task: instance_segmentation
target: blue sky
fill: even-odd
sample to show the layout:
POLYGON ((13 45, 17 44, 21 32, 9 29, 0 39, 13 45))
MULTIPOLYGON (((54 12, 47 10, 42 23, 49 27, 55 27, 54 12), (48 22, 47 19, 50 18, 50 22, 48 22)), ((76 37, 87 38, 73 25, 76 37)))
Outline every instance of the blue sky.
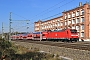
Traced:
POLYGON ((26 31, 30 32, 34 31, 34 24, 33 24, 34 22, 39 20, 39 19, 43 21, 59 16, 63 15, 62 14, 56 15, 56 14, 61 13, 65 10, 70 10, 78 6, 79 6, 79 2, 82 2, 83 4, 87 1, 88 1, 90 2, 89 0, 0 0, 0 33, 2 30, 2 21, 4 25, 4 32, 8 32, 9 30, 9 16, 11 11, 12 13, 12 20, 13 20, 11 25, 12 25, 13 30, 11 31, 15 31, 28 32, 26 31), (29 25, 28 23, 27 25, 27 21, 18 21, 19 20, 31 20, 29 21, 28 21, 29 25), (49 18, 47 18, 51 16, 52 16, 54 17, 49 18), (27 30, 27 26, 29 27, 27 30), (54 16, 55 14, 56 16, 54 16), (14 21, 15 19, 16 21, 14 21))

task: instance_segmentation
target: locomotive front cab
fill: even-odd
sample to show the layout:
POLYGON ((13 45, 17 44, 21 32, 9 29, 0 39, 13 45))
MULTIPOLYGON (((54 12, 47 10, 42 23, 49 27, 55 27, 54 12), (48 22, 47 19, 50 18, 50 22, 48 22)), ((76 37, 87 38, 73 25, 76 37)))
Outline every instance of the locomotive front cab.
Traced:
POLYGON ((70 33, 71 31, 70 36, 70 40, 73 41, 77 41, 75 42, 79 41, 78 33, 77 30, 73 29, 70 29, 70 33))

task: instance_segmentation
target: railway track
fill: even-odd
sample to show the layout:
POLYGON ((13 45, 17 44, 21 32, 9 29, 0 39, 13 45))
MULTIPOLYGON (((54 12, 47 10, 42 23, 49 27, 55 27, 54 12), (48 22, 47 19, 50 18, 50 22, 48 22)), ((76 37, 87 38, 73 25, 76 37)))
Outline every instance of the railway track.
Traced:
POLYGON ((39 44, 48 45, 61 47, 70 48, 74 49, 85 50, 90 51, 90 42, 78 42, 70 43, 62 42, 58 42, 46 41, 36 41, 24 40, 13 40, 16 41, 23 42, 32 43, 39 44))

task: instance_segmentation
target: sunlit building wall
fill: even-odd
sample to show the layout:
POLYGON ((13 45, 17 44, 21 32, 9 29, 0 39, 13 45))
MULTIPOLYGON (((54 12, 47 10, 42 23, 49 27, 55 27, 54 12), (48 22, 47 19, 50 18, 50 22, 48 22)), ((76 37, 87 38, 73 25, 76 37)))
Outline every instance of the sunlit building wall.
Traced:
POLYGON ((87 3, 86 2, 83 6, 82 3, 80 3, 79 6, 71 10, 62 12, 62 16, 61 16, 54 18, 51 19, 46 21, 41 21, 35 22, 34 26, 35 24, 35 32, 49 30, 60 30, 68 28, 71 29, 76 29, 78 33, 80 39, 83 38, 84 39, 88 39, 86 40, 90 39, 90 5, 87 3))

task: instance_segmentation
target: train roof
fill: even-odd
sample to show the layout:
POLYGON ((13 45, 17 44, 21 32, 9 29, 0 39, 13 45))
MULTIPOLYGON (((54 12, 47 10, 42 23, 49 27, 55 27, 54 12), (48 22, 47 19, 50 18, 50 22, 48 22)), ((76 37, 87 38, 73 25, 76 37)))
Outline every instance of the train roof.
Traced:
POLYGON ((65 29, 61 30, 48 30, 51 32, 56 32, 65 31, 65 29))
POLYGON ((75 29, 64 29, 60 30, 54 30, 49 32, 61 32, 66 30, 75 31, 77 30, 75 29))
POLYGON ((35 32, 32 34, 40 34, 40 32, 35 32))
POLYGON ((17 34, 16 36, 22 35, 23 36, 27 35, 28 34, 30 33, 24 33, 22 34, 17 34))
POLYGON ((28 34, 21 34, 22 36, 26 36, 28 34))

